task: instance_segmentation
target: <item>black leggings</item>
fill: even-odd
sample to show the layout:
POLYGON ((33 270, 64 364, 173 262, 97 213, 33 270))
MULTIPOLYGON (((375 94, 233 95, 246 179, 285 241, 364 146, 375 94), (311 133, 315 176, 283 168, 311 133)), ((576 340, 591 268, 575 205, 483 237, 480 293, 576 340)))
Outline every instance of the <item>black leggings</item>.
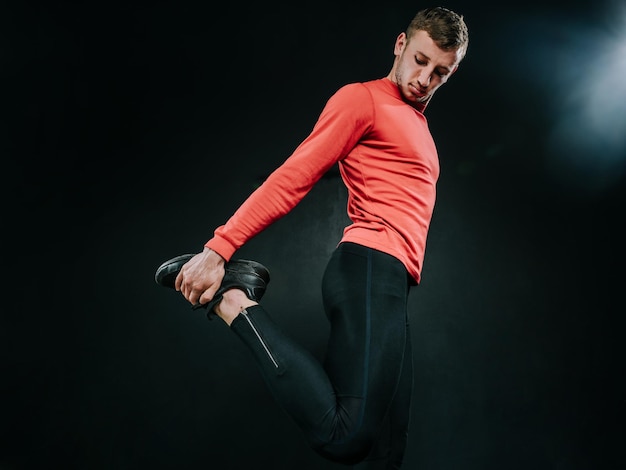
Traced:
POLYGON ((407 301, 410 283, 406 269, 397 259, 382 252, 351 243, 341 243, 334 252, 325 270, 322 287, 325 310, 331 326, 326 358, 323 365, 306 350, 286 335, 259 305, 244 310, 231 324, 231 328, 251 350, 264 379, 277 401, 300 427, 312 448, 324 457, 334 462, 351 465, 364 461, 380 460, 380 468, 393 469, 400 468, 406 443, 413 378, 411 351, 407 313, 407 301))

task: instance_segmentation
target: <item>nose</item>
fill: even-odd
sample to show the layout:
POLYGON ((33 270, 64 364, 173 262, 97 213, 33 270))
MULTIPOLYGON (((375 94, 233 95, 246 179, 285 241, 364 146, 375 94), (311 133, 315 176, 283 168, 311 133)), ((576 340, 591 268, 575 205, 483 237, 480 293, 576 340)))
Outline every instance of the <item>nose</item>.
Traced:
POLYGON ((432 75, 430 71, 424 68, 425 69, 422 69, 418 77, 418 82, 420 86, 424 88, 428 86, 431 80, 432 75))

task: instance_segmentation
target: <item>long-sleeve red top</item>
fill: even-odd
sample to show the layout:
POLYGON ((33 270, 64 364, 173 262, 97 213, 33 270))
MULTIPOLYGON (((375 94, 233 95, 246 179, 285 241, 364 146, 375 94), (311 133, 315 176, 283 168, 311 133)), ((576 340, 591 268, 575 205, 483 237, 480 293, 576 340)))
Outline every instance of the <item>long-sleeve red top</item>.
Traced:
POLYGON ((286 214, 298 204, 324 174, 336 163, 348 191, 347 212, 351 222, 344 230, 341 240, 357 243, 390 254, 401 261, 415 281, 419 284, 425 252, 427 235, 436 199, 436 185, 439 174, 439 162, 436 148, 422 108, 418 110, 404 101, 396 84, 386 77, 366 82, 346 84, 330 97, 312 131, 285 161, 255 190, 226 223, 215 230, 214 235, 205 245, 229 260, 237 249, 272 223, 286 214))

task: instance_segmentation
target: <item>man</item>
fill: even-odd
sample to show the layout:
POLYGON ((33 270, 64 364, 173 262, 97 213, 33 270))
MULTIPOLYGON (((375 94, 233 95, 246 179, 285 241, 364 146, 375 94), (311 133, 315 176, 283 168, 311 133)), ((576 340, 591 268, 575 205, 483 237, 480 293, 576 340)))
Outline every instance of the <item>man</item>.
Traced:
POLYGON ((329 99, 309 136, 295 150, 212 236, 199 254, 182 255, 162 264, 156 272, 156 283, 178 290, 196 308, 202 308, 224 320, 250 349, 263 377, 279 403, 301 429, 312 448, 327 459, 341 464, 400 469, 406 444, 413 380, 411 349, 406 304, 410 288, 420 282, 428 229, 434 207, 439 168, 438 155, 423 112, 437 89, 453 76, 468 48, 468 31, 462 16, 444 7, 422 9, 395 41, 393 65, 387 77, 343 86, 329 99), (348 190, 347 212, 351 220, 329 261, 322 280, 323 304, 331 326, 326 359, 323 365, 280 329, 259 303, 269 281, 269 270, 255 261, 232 259, 235 252, 249 240, 291 210, 335 163, 348 190))

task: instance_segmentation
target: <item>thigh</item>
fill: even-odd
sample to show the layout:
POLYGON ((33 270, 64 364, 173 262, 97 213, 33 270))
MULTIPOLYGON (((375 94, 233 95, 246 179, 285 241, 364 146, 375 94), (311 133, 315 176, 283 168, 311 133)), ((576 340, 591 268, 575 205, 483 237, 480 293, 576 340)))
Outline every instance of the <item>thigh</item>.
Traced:
POLYGON ((399 260, 382 252, 351 243, 340 245, 332 255, 324 275, 323 286, 324 306, 331 325, 325 367, 338 395, 350 395, 364 398, 369 394, 384 402, 391 400, 400 375, 406 340, 406 312, 409 284, 406 270, 399 260))

